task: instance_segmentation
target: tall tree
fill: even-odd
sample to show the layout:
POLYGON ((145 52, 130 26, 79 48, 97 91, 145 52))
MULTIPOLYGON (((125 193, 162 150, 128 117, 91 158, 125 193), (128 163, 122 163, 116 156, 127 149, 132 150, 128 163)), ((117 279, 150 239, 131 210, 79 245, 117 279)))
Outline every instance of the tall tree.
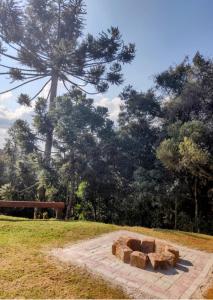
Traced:
POLYGON ((162 98, 168 97, 163 102, 162 108, 163 116, 164 139, 161 143, 157 151, 157 156, 163 163, 165 167, 176 173, 177 178, 183 177, 188 183, 189 190, 191 189, 194 200, 194 228, 198 232, 200 220, 199 212, 201 212, 199 206, 203 205, 200 200, 201 198, 211 210, 211 204, 208 206, 213 179, 212 173, 213 169, 212 160, 213 156, 211 138, 213 131, 213 120, 212 116, 213 108, 213 60, 205 58, 197 52, 191 63, 186 59, 180 64, 156 76, 157 87, 162 91, 162 98))
POLYGON ((154 123, 158 124, 158 120, 161 114, 160 104, 156 96, 152 90, 147 91, 146 93, 136 91, 130 86, 124 89, 124 90, 120 96, 122 100, 121 111, 119 115, 119 134, 121 143, 126 154, 126 158, 129 162, 129 165, 127 165, 129 176, 131 177, 137 168, 142 167, 147 169, 151 169, 155 160, 155 145, 159 131, 158 126, 154 123))
MULTIPOLYGON (((104 92, 108 89, 109 83, 119 85, 122 81, 122 68, 121 64, 129 63, 134 58, 135 50, 134 44, 125 45, 118 28, 112 27, 105 32, 101 32, 97 38, 89 34, 85 38, 83 35, 84 24, 86 11, 83 0, 28 0, 23 5, 23 1, 15 0, 0 0, 0 55, 11 60, 11 65, 0 64, 1 68, 6 69, 1 75, 9 75, 13 81, 21 81, 21 83, 9 89, 11 91, 30 83, 46 78, 44 86, 31 98, 26 94, 21 94, 18 100, 20 104, 30 105, 31 101, 36 98, 47 85, 51 83, 49 92, 46 101, 49 101, 49 112, 54 109, 57 92, 58 82, 61 81, 66 89, 70 91, 70 86, 74 86, 83 91, 90 94, 104 92)), ((53 140, 53 124, 50 118, 49 126, 46 130, 45 135, 45 149, 44 158, 48 164, 50 161, 52 144, 53 140)), ((3 90, 1 94, 7 92, 3 90)))
MULTIPOLYGON (((112 122, 107 117, 107 109, 102 107, 95 108, 93 105, 93 100, 87 98, 85 94, 75 88, 68 94, 62 97, 56 98, 56 106, 53 112, 53 116, 56 134, 55 135, 54 145, 57 153, 55 159, 54 159, 57 166, 59 176, 65 187, 67 196, 66 199, 66 218, 69 218, 73 211, 77 191, 79 185, 82 181, 93 182, 92 177, 97 177, 97 168, 95 174, 94 170, 99 161, 99 169, 105 167, 106 169, 103 159, 100 159, 100 147, 98 146, 102 138, 103 133, 109 126, 112 131, 112 122)), ((92 203, 96 211, 96 199, 93 194, 92 203)), ((107 174, 105 174, 106 179, 107 174)))

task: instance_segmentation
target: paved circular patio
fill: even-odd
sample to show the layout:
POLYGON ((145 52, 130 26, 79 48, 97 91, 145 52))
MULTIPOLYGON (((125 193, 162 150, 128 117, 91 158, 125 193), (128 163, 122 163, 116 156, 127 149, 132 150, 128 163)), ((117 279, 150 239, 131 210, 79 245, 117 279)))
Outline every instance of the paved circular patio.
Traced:
MULTIPOLYGON (((105 279, 120 286, 130 295, 135 298, 165 298, 170 299, 185 298, 192 298, 194 294, 204 282, 206 282, 213 265, 213 255, 202 251, 195 250, 177 245, 173 243, 168 244, 173 245, 180 251, 180 259, 176 267, 163 270, 153 270, 151 267, 145 270, 133 267, 120 261, 111 253, 112 242, 123 235, 126 235, 142 239, 148 237, 143 235, 127 231, 123 231, 119 230, 111 233, 106 234, 96 238, 84 241, 62 248, 53 249, 50 253, 62 261, 84 267, 95 274, 100 275, 105 279)), ((158 239, 156 241, 162 241, 158 239)))

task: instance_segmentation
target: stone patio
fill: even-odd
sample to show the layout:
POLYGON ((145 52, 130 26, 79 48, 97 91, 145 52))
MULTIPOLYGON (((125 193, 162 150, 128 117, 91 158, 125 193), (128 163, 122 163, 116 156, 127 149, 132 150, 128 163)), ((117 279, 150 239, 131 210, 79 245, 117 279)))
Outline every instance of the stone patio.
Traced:
POLYGON ((147 237, 144 235, 122 230, 103 235, 93 239, 87 240, 62 248, 53 249, 50 253, 61 261, 87 268, 91 272, 95 274, 100 275, 106 280, 120 286, 133 298, 165 298, 170 299, 185 298, 192 298, 193 295, 206 280, 213 266, 213 254, 208 253, 180 246, 173 243, 168 243, 178 249, 180 253, 180 259, 176 267, 163 270, 154 270, 150 267, 145 270, 133 267, 120 261, 113 255, 111 250, 113 241, 124 235, 142 239, 147 237))

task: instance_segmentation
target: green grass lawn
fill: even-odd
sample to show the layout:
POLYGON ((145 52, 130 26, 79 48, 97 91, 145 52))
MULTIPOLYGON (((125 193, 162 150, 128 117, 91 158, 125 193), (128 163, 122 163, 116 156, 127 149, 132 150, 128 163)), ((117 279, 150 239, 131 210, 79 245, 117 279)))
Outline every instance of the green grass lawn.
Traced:
MULTIPOLYGON (((100 298, 128 298, 121 289, 111 286, 101 279, 93 276, 86 271, 73 266, 69 266, 57 262, 52 258, 45 255, 44 252, 52 247, 60 247, 67 243, 71 243, 78 240, 89 238, 121 228, 118 226, 92 222, 67 222, 51 220, 31 220, 0 216, 0 298, 100 298)), ((156 230, 138 227, 122 227, 122 228, 165 239, 199 249, 211 252, 213 249, 213 237, 206 235, 196 234, 174 231, 156 230)), ((211 290, 206 296, 210 298, 213 296, 211 290)))

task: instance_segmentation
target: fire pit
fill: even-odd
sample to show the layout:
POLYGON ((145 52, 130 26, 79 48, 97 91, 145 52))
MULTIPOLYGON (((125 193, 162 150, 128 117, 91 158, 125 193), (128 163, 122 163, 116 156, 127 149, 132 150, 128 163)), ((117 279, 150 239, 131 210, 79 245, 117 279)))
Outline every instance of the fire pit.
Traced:
POLYGON ((131 266, 133 266, 144 269, 146 268, 149 262, 154 269, 160 268, 175 267, 177 262, 179 258, 179 251, 173 247, 167 244, 160 242, 156 241, 153 239, 146 239, 142 240, 125 236, 122 236, 112 244, 112 254, 117 257, 125 263, 130 263, 131 266))

